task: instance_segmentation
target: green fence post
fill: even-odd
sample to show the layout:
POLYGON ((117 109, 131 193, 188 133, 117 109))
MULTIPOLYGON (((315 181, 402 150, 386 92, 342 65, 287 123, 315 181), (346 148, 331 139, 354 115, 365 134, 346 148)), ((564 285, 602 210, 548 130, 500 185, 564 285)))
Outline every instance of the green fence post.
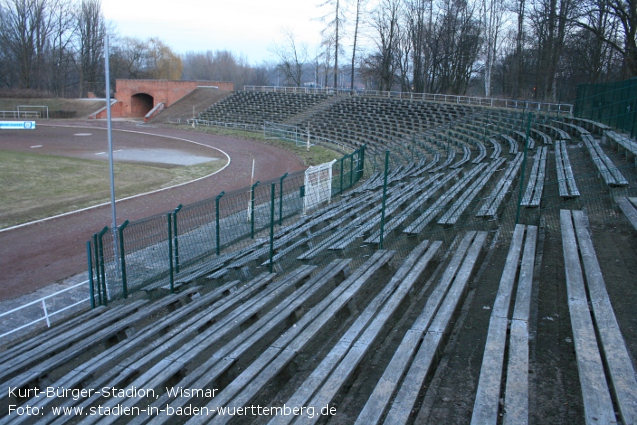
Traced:
POLYGON ((288 175, 288 173, 285 173, 280 179, 280 190, 279 211, 279 225, 282 225, 283 211, 283 181, 288 175))
POLYGON ((174 248, 175 266, 175 270, 178 274, 180 270, 179 249, 178 236, 177 213, 182 209, 183 205, 179 204, 177 208, 174 210, 173 217, 173 230, 174 248))
POLYGON ((216 255, 220 255, 220 229, 219 206, 220 200, 225 194, 224 190, 216 197, 215 202, 215 212, 216 218, 215 216, 216 225, 215 229, 216 249, 216 255))
POLYGON ((523 193, 523 188, 525 173, 525 169, 527 161, 527 149, 531 123, 532 113, 529 113, 528 118, 525 143, 523 156, 522 169, 519 188, 519 192, 517 209, 516 216, 515 224, 517 225, 519 222, 520 211, 523 193))
POLYGON ((108 230, 108 226, 105 226, 101 232, 99 233, 97 238, 99 255, 99 271, 101 276, 102 288, 102 299, 103 305, 107 306, 108 302, 105 273, 104 257, 103 248, 103 244, 102 239, 104 235, 108 230))
POLYGON ((93 236, 94 258, 97 286, 98 301, 99 305, 102 305, 101 282, 99 263, 98 245, 97 238, 97 232, 93 236))
POLYGON ((251 239, 254 239, 254 223, 255 219, 254 206, 254 198, 255 188, 261 183, 258 181, 252 185, 251 190, 251 201, 250 206, 251 212, 250 210, 251 216, 251 239))
POLYGON ((636 129, 637 119, 637 105, 631 105, 633 106, 632 115, 632 119, 630 120, 631 124, 630 132, 631 138, 635 138, 635 137, 637 133, 636 129))
POLYGON ((269 272, 272 273, 273 271, 273 261, 274 239, 274 228, 275 206, 275 196, 276 184, 272 182, 271 187, 271 201, 270 224, 270 234, 269 257, 269 272))
POLYGON ((345 159, 347 155, 346 155, 341 158, 340 171, 340 190, 339 194, 342 194, 343 192, 343 176, 344 166, 343 164, 345 159))
POLYGON ((380 232, 379 245, 379 249, 383 249, 384 235, 385 214, 386 200, 387 184, 389 163, 389 159, 390 151, 386 149, 385 156, 385 161, 384 180, 383 189, 382 206, 381 213, 380 232))
POLYGON ((118 230, 120 250, 121 261, 122 281, 122 285, 123 297, 126 298, 128 294, 127 281, 126 265, 125 254, 124 240, 123 233, 124 229, 128 226, 129 222, 127 219, 123 224, 119 226, 118 230))
POLYGON ((87 251, 88 269, 89 293, 90 298, 91 310, 95 308, 94 285, 93 273, 92 266, 92 254, 91 243, 89 239, 86 244, 87 251))
POLYGON ((172 228, 172 213, 167 213, 168 235, 168 247, 169 269, 169 273, 170 293, 174 293, 174 278, 173 255, 173 251, 172 228))
POLYGON ((366 144, 364 144, 361 148, 361 169, 360 176, 359 178, 364 176, 365 172, 365 160, 366 144))
POLYGON ((354 153, 352 153, 350 157, 350 183, 348 189, 351 189, 353 185, 353 167, 354 157, 354 153))

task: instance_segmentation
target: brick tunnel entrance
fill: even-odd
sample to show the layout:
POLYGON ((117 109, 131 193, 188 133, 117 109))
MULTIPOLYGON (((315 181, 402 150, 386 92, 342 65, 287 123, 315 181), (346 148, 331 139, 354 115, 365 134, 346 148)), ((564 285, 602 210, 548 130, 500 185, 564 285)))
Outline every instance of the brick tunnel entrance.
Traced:
MULTIPOLYGON (((115 98, 117 101, 112 109, 113 117, 118 118, 143 118, 158 104, 163 103, 164 107, 168 108, 174 103, 194 90, 201 86, 207 87, 214 86, 223 91, 234 91, 234 83, 230 82, 200 81, 139 80, 117 80, 116 82, 116 89, 115 98)), ((106 108, 93 115, 94 118, 101 119, 106 118, 106 108)))
POLYGON ((154 106, 154 99, 151 95, 144 93, 139 93, 131 96, 131 117, 144 117, 154 106))

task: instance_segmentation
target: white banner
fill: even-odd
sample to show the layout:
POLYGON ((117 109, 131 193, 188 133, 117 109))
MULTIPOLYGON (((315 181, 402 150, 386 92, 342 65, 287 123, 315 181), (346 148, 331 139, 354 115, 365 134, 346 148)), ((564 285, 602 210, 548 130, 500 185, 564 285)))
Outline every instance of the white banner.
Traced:
POLYGON ((0 121, 0 129, 25 129, 30 130, 35 129, 36 125, 36 121, 0 121))

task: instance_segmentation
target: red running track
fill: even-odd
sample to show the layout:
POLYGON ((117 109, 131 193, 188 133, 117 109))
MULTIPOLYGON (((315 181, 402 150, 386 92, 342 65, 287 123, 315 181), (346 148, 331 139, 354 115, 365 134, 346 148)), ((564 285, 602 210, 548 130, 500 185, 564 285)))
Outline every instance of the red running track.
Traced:
MULTIPOLYGON (((92 235, 111 223, 111 205, 104 206, 0 232, 0 301, 29 293, 52 283, 57 282, 86 270, 86 243, 92 235)), ((231 157, 230 165, 217 174, 177 188, 164 190, 144 196, 117 202, 118 225, 125 220, 135 221, 158 213, 171 211, 180 203, 185 205, 218 195, 222 190, 227 192, 249 186, 253 159, 256 158, 255 179, 263 181, 279 177, 286 172, 300 171, 306 168, 294 154, 275 147, 254 141, 176 129, 136 125, 128 122, 114 122, 113 127, 113 150, 119 147, 118 137, 126 140, 130 147, 132 133, 123 133, 118 129, 186 139, 223 150, 231 157)), ((106 123, 101 121, 50 121, 45 125, 70 126, 69 132, 77 133, 86 127, 105 130, 106 123)), ((0 149, 6 149, 12 138, 9 132, 0 134, 0 149)), ((139 135, 138 147, 149 146, 158 140, 139 135)), ((106 131, 103 132, 106 147, 106 131)))

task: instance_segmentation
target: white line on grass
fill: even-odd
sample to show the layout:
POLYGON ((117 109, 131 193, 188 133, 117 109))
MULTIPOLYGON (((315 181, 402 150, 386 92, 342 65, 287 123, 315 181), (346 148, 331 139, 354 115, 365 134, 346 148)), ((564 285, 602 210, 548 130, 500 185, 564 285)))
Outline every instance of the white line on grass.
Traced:
MULTIPOLYGON (((119 131, 166 138, 195 144, 219 151, 228 158, 225 166, 218 170, 208 175, 193 180, 168 187, 127 197, 116 200, 116 203, 121 202, 140 197, 183 186, 199 181, 212 176, 222 171, 230 165, 231 159, 229 155, 224 151, 218 148, 206 145, 202 143, 182 138, 171 136, 128 130, 112 130, 119 131)), ((104 203, 81 209, 56 215, 42 219, 25 223, 2 229, 0 229, 0 233, 32 225, 41 223, 63 217, 110 205, 110 201, 104 203)), ((88 128, 95 129, 95 127, 61 125, 39 124, 42 126, 72 128, 88 128)))

